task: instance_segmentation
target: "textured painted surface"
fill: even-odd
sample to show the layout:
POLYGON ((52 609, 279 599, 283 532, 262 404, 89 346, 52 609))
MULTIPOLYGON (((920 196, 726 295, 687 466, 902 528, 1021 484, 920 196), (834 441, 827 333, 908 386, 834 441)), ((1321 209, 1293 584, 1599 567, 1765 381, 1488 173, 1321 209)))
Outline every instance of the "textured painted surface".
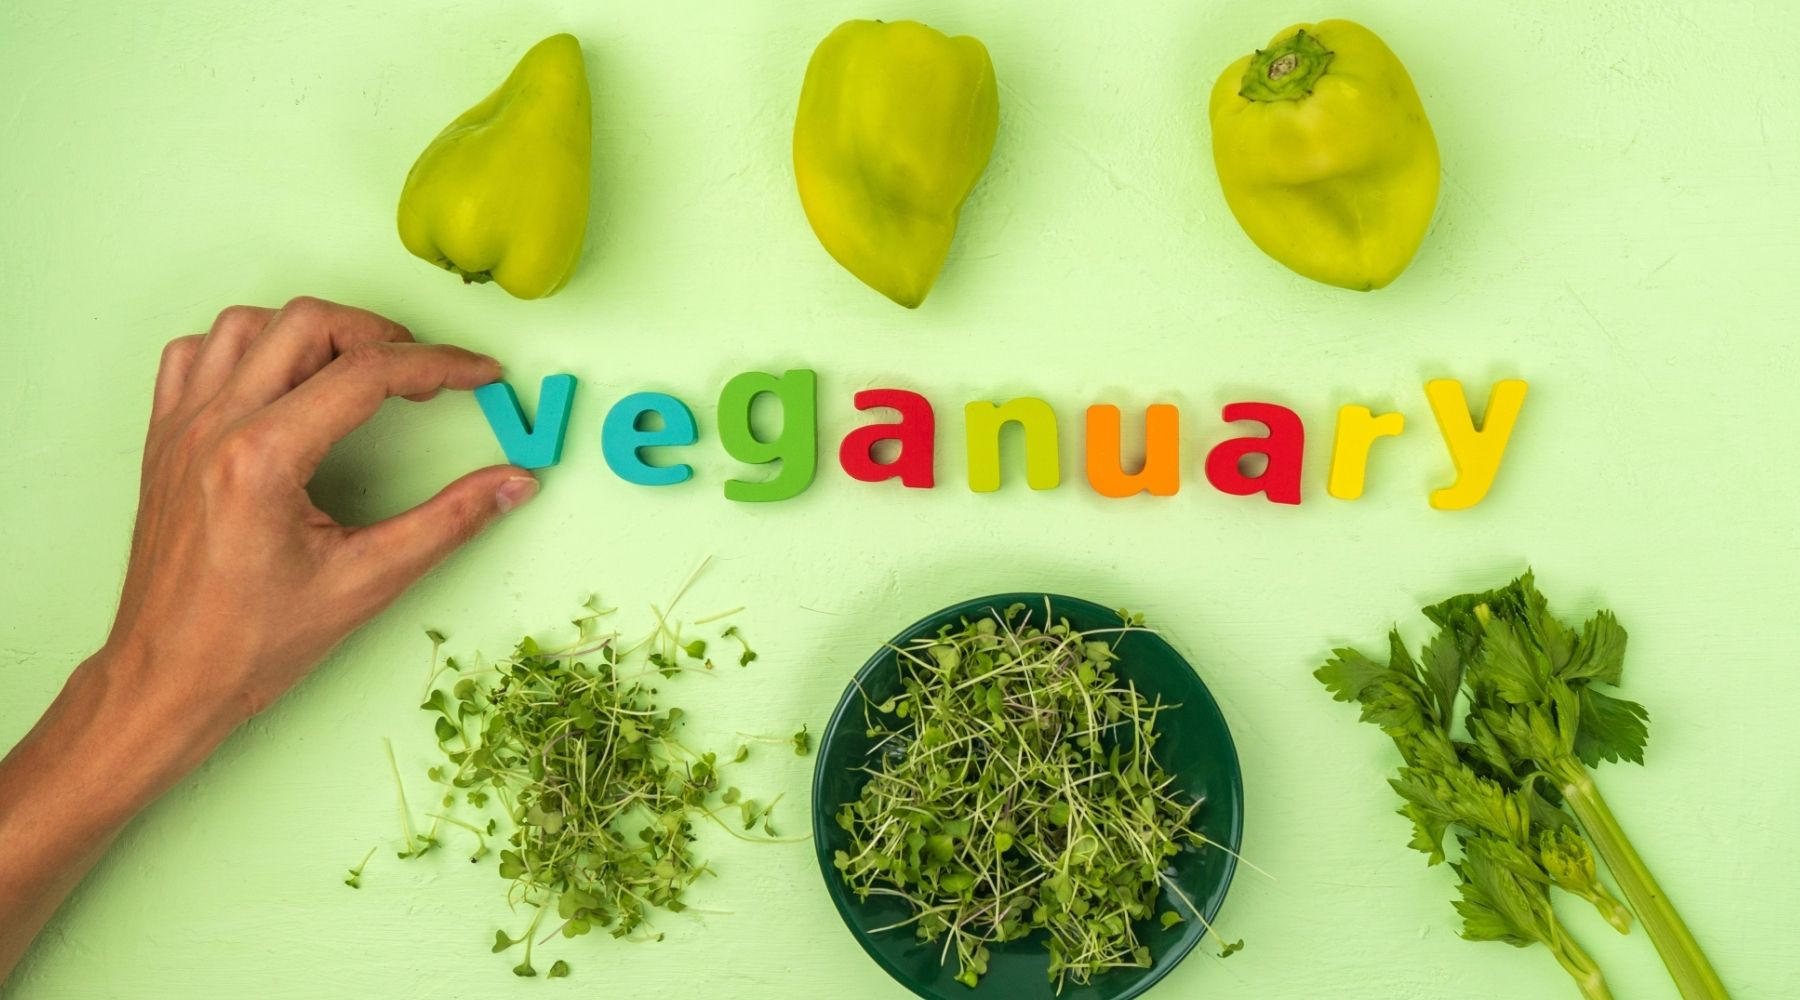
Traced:
MULTIPOLYGON (((0 6, 0 552, 0 746, 17 739, 104 628, 129 528, 139 439, 158 347, 228 304, 318 294, 387 311, 422 334, 494 352, 527 384, 558 368, 581 377, 568 450, 541 497, 398 604, 126 832, 0 994, 10 997, 491 997, 535 991, 749 997, 896 996, 836 921, 806 846, 754 848, 714 835, 702 844, 720 872, 700 904, 726 913, 664 920, 657 946, 588 939, 554 950, 576 966, 573 983, 517 982, 486 946, 505 913, 498 879, 449 853, 402 865, 379 738, 392 734, 416 777, 431 746, 416 700, 429 624, 466 652, 554 625, 592 589, 632 609, 664 596, 703 554, 716 562, 690 599, 695 613, 748 602, 743 624, 764 655, 752 669, 674 685, 702 743, 824 719, 843 682, 879 640, 933 607, 986 591, 1047 587, 1143 609, 1196 661, 1235 727, 1248 786, 1247 854, 1275 877, 1242 876, 1223 917, 1249 948, 1225 964, 1197 955, 1153 995, 1534 998, 1574 995, 1548 954, 1457 940, 1447 871, 1425 869, 1384 786, 1392 748, 1307 676, 1330 644, 1368 643, 1427 599, 1499 581, 1530 562, 1569 616, 1610 604, 1633 632, 1626 694, 1651 707, 1650 767, 1606 769, 1601 786, 1739 997, 1797 996, 1792 715, 1800 703, 1796 430, 1793 268, 1800 260, 1796 28, 1788 8, 1772 3, 1133 4, 1095 16, 1088 5, 847 4, 309 3, 56 4, 25 0, 0 6), (1205 150, 1204 97, 1216 70, 1287 22, 1333 14, 1364 20, 1411 68, 1441 140, 1446 175, 1439 218, 1417 264, 1390 289, 1364 297, 1306 283, 1260 257, 1227 215, 1205 150), (790 116, 810 47, 841 18, 912 16, 984 39, 1001 77, 1002 123, 993 166, 971 201, 945 277, 919 313, 898 310, 836 268, 806 229, 787 164, 790 116), (525 304, 434 271, 399 247, 390 215, 407 164, 440 125, 492 86, 530 42, 559 29, 585 40, 596 94, 596 200, 588 262, 557 299, 525 304), (825 456, 856 419, 849 396, 874 384, 922 389, 943 416, 939 490, 924 495, 852 483, 830 464, 802 498, 770 506, 726 503, 712 404, 733 372, 818 368, 825 456), (1433 513, 1425 498, 1449 473, 1421 388, 1445 373, 1476 383, 1522 375, 1534 386, 1496 493, 1471 512, 1433 513), (1081 409, 1091 402, 1182 405, 1186 487, 1174 499, 1105 500, 1087 490, 1074 463, 1081 409), (1308 420, 1306 503, 1291 510, 1214 494, 1198 476, 1222 403, 1253 397, 1291 405, 1308 420), (1064 421, 1064 487, 973 496, 962 476, 962 402, 1043 394, 1064 421), (601 462, 597 431, 609 403, 634 389, 669 390, 692 403, 702 428, 694 483, 660 492, 620 484, 601 462), (1348 505, 1323 494, 1331 414, 1346 401, 1407 412, 1407 436, 1379 446, 1365 499, 1348 505), (379 842, 361 892, 341 885, 342 870, 379 842)), ((319 494, 346 518, 391 513, 497 453, 471 398, 394 406, 334 457, 319 494)), ((1625 998, 1673 997, 1647 939, 1617 937, 1576 906, 1563 910, 1625 998)), ((805 765, 768 755, 745 780, 804 801, 805 765)))

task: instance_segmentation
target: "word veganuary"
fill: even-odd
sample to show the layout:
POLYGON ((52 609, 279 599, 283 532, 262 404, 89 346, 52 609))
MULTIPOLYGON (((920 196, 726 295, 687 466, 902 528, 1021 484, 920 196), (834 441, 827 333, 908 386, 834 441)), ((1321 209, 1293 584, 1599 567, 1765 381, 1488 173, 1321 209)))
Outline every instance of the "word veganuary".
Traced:
MULTIPOLYGON (((718 436, 726 453, 742 463, 775 467, 768 479, 725 479, 724 496, 735 501, 777 501, 800 495, 815 478, 818 446, 816 374, 798 368, 778 375, 750 370, 727 381, 718 399, 718 436), (773 397, 782 410, 780 432, 762 436, 752 427, 751 406, 764 396, 773 397)), ((1478 426, 1460 381, 1441 379, 1426 382, 1424 391, 1455 472, 1453 483, 1430 494, 1431 507, 1446 510, 1471 508, 1485 497, 1495 479, 1528 390, 1523 380, 1501 380, 1492 386, 1478 426)), ((1260 424, 1265 433, 1229 438, 1210 448, 1202 468, 1209 484, 1226 495, 1263 497, 1277 504, 1300 504, 1306 426, 1299 415, 1283 405, 1251 401, 1225 404, 1220 415, 1226 423, 1260 424), (1259 456, 1262 467, 1253 473, 1246 469, 1259 456)), ((856 392, 852 402, 859 411, 890 409, 897 420, 860 426, 845 434, 838 451, 839 465, 851 479, 871 483, 897 479, 905 488, 934 488, 937 416, 925 396, 905 389, 879 388, 856 392)), ((1085 475, 1091 488, 1105 497, 1172 496, 1179 490, 1182 470, 1178 407, 1164 403, 1146 407, 1141 466, 1124 469, 1120 409, 1096 403, 1085 411, 1085 475)), ((691 465, 653 463, 642 450, 694 445, 700 437, 693 414, 682 400, 664 392, 636 392, 617 400, 604 419, 601 436, 603 458, 619 479, 643 486, 672 486, 692 478, 691 465)), ((1061 483, 1058 416, 1042 398, 1020 397, 1001 402, 977 401, 964 405, 968 486, 977 493, 1001 488, 1001 432, 1010 423, 1022 430, 1025 483, 1033 490, 1051 490, 1061 483)), ((577 382, 569 373, 543 378, 535 418, 526 417, 510 384, 498 381, 474 393, 509 462, 529 469, 558 464, 577 382)), ((1381 439, 1403 433, 1406 417, 1396 412, 1377 414, 1364 405, 1345 405, 1337 412, 1326 492, 1342 500, 1361 497, 1370 450, 1381 439)))

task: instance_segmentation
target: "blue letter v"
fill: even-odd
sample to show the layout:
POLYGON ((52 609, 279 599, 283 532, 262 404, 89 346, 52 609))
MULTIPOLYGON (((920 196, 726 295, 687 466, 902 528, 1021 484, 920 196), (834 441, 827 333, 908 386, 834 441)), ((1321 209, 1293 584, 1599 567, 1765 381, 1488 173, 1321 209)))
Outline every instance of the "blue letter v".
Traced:
POLYGON ((474 394, 508 461, 529 470, 557 465, 567 428, 576 381, 571 374, 555 374, 542 378, 535 420, 529 425, 511 386, 503 380, 476 388, 474 394))

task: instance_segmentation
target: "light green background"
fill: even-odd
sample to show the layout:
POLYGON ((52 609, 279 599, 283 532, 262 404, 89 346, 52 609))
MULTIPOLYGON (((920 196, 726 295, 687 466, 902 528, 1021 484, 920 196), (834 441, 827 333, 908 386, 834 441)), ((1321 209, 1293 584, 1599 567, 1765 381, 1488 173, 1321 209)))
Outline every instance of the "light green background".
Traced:
MULTIPOLYGON (((1273 877, 1242 873, 1220 919, 1248 948, 1227 962, 1195 954, 1154 997, 1572 997, 1549 954, 1458 940, 1449 871, 1426 869, 1385 786, 1393 748, 1308 676, 1331 644, 1369 644, 1427 600, 1500 582, 1529 563, 1569 617, 1611 605, 1633 631, 1626 694, 1651 708, 1649 767, 1608 767, 1601 786, 1738 997, 1798 996, 1793 713, 1800 706, 1794 292, 1800 255, 1795 19, 1776 2, 1380 3, 1017 4, 320 2, 11 3, 0 17, 0 746, 20 736, 105 629, 129 528, 142 423, 159 346, 233 304, 316 294, 385 311, 422 335, 496 353, 519 380, 566 369, 582 378, 568 449, 537 500, 444 566, 132 826, 45 933, 3 994, 9 998, 492 997, 535 993, 752 997, 900 996, 838 923, 807 846, 753 847, 710 834, 701 845, 719 871, 700 904, 727 913, 664 919, 661 945, 587 939, 542 951, 576 967, 572 983, 517 982, 486 946, 504 913, 501 881, 450 852, 403 865, 380 737, 394 736, 419 801, 432 743, 416 703, 429 624, 464 654, 553 626, 594 589, 637 617, 711 554, 689 612, 750 604, 741 622, 764 656, 752 669, 670 685, 703 743, 823 721, 849 675, 881 639, 930 609, 982 592, 1046 587, 1145 610, 1197 664, 1233 724, 1249 793, 1245 853, 1273 877), (1415 266, 1390 289, 1364 296, 1307 283, 1260 256, 1226 212, 1209 160, 1203 101, 1216 71, 1290 22, 1327 13, 1364 20, 1412 70, 1444 152, 1440 214, 1415 266), (851 16, 913 17, 985 40, 1002 81, 1000 139, 941 281, 921 311, 902 311, 853 281, 815 243, 794 194, 787 143, 802 70, 817 39, 851 16), (556 299, 531 304, 458 283, 401 250, 391 214, 405 168, 438 127, 493 86, 532 41, 564 29, 586 44, 596 115, 593 220, 583 268, 556 299), (724 501, 712 401, 735 371, 816 367, 823 425, 820 480, 798 500, 758 508, 724 501), (1431 376, 1528 378, 1534 386, 1496 490, 1478 510, 1440 514, 1425 498, 1450 472, 1421 391, 1431 376), (1092 402, 1181 404, 1186 488, 1174 499, 1103 500, 1081 481, 1079 415, 1092 402), (1298 510, 1216 494, 1198 474, 1224 402, 1287 403, 1308 421, 1306 501, 1298 510), (962 475, 961 404, 1019 394, 1046 395, 1063 417, 1064 486, 973 496, 962 475), (833 462, 855 390, 878 384, 924 390, 943 420, 936 491, 852 483, 833 462), (607 404, 640 387, 683 395, 701 418, 696 482, 664 491, 625 486, 604 468, 596 435, 607 404), (1410 430, 1378 450, 1366 499, 1345 504, 1322 492, 1334 409, 1351 401, 1405 411, 1410 430), (344 868, 379 843, 361 892, 340 884, 344 868)), ((318 490, 347 519, 391 514, 498 453, 471 399, 393 405, 335 456, 318 490)), ((1563 910, 1624 999, 1674 997, 1647 938, 1618 938, 1579 906, 1563 910)), ((801 825, 809 763, 769 754, 742 781, 788 794, 789 826, 801 825)))

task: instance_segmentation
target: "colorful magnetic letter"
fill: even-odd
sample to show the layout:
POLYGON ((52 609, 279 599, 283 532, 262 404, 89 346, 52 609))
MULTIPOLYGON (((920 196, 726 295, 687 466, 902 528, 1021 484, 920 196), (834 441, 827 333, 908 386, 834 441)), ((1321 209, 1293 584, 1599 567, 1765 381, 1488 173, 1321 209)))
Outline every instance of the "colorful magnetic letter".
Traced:
POLYGON ((1346 500, 1357 500, 1364 492, 1367 462, 1372 445, 1379 437, 1400 435, 1404 430, 1405 418, 1401 413, 1385 413, 1376 417, 1367 406, 1347 405, 1339 409, 1327 489, 1331 496, 1346 500))
POLYGON ((931 489, 934 484, 935 417, 929 402, 918 393, 895 389, 871 389, 855 393, 854 404, 859 411, 883 406, 898 412, 900 421, 892 424, 873 424, 856 428, 846 435, 840 446, 839 461, 846 473, 856 480, 871 483, 897 477, 905 487, 931 489), (900 449, 891 462, 879 462, 874 458, 873 449, 880 441, 896 441, 900 449))
POLYGON ((511 386, 503 381, 477 387, 474 394, 508 461, 529 470, 553 466, 558 463, 570 415, 572 399, 576 386, 576 378, 569 373, 545 376, 541 381, 535 420, 528 421, 511 386))
POLYGON ((622 480, 639 485, 666 486, 686 481, 692 474, 692 467, 684 463, 658 467, 643 460, 639 449, 660 446, 681 446, 693 444, 698 436, 694 419, 688 407, 680 400, 664 393, 638 392, 622 398, 608 412, 602 426, 602 453, 607 464, 622 480), (654 430, 640 428, 640 420, 649 413, 661 417, 662 427, 654 430))
POLYGON ((1299 505, 1304 441, 1304 428, 1301 419, 1290 409, 1274 404, 1247 402, 1226 405, 1221 413, 1225 422, 1256 421, 1267 425, 1270 433, 1265 437, 1246 437, 1229 439, 1212 448, 1205 461, 1205 475, 1214 487, 1227 494, 1245 496, 1262 491, 1272 503, 1299 505), (1241 473, 1240 463, 1248 454, 1266 454, 1268 467, 1260 474, 1252 478, 1241 473))
POLYGON ((1020 397, 999 405, 983 401, 967 403, 965 409, 968 479, 972 492, 990 492, 998 490, 1001 480, 1000 457, 1000 433, 1005 423, 1016 422, 1021 426, 1025 441, 1027 485, 1034 490, 1054 489, 1060 482, 1057 427, 1054 410, 1040 398, 1020 397))
POLYGON ((1104 496, 1121 499, 1145 491, 1155 496, 1170 496, 1178 493, 1180 476, 1178 409, 1174 405, 1154 404, 1146 409, 1144 461, 1140 472, 1129 474, 1122 470, 1121 413, 1115 405, 1097 404, 1086 410, 1086 465, 1088 481, 1094 490, 1104 496))
POLYGON ((718 418, 721 442, 729 455, 743 462, 760 465, 780 461, 780 471, 773 477, 763 481, 725 480, 724 496, 735 501, 756 502, 786 500, 805 490, 814 477, 816 466, 816 376, 812 370, 789 370, 779 377, 762 372, 746 372, 733 377, 721 390, 718 418), (782 405, 781 430, 767 442, 757 436, 751 425, 752 404, 764 393, 775 396, 782 405))
POLYGON ((1431 507, 1442 510, 1466 509, 1480 502, 1491 488, 1528 390, 1528 384, 1522 380, 1501 380, 1492 387, 1480 430, 1475 429, 1461 382, 1439 378, 1426 383, 1427 397, 1455 467, 1457 478, 1451 486, 1432 492, 1430 499, 1431 507))

